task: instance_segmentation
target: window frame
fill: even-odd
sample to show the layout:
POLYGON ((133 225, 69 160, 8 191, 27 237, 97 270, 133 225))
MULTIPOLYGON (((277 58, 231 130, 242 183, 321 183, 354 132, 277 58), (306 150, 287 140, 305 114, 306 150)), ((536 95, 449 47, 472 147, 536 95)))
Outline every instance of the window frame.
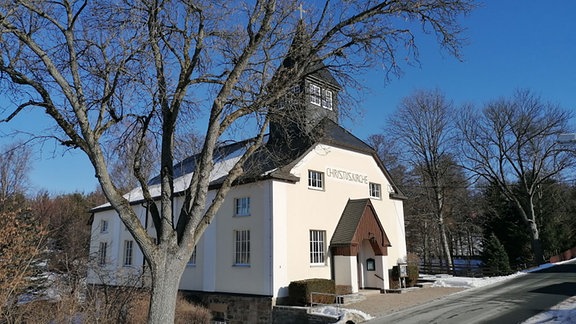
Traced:
POLYGON ((250 266, 250 252, 251 248, 250 243, 250 230, 234 230, 234 259, 233 266, 250 266))
POLYGON ((310 99, 310 103, 317 106, 321 106, 322 104, 322 91, 321 87, 316 84, 312 83, 309 84, 310 99))
POLYGON ((107 219, 101 219, 100 222, 100 233, 108 233, 109 223, 107 219))
POLYGON ((187 266, 196 266, 197 258, 197 244, 194 248, 193 252, 189 259, 187 263, 187 266))
POLYGON ((107 264, 107 254, 108 246, 108 242, 99 242, 98 255, 98 265, 102 266, 107 264))
POLYGON ((309 189, 320 190, 324 190, 325 186, 325 179, 324 172, 323 172, 310 169, 308 171, 308 187, 309 189))
POLYGON ((312 228, 309 232, 309 236, 310 242, 309 240, 310 248, 309 260, 311 266, 326 266, 326 230, 312 230, 312 228))
POLYGON ((377 183, 369 182, 369 194, 370 198, 381 199, 382 199, 382 188, 381 184, 377 183))
POLYGON ((133 266, 134 248, 134 241, 132 240, 124 240, 123 257, 123 266, 125 267, 129 267, 133 266))
POLYGON ((251 201, 250 197, 239 197, 234 199, 234 216, 237 217, 246 217, 251 215, 250 208, 250 201, 251 201))
POLYGON ((376 263, 374 258, 368 258, 366 261, 366 270, 369 271, 376 271, 376 263))

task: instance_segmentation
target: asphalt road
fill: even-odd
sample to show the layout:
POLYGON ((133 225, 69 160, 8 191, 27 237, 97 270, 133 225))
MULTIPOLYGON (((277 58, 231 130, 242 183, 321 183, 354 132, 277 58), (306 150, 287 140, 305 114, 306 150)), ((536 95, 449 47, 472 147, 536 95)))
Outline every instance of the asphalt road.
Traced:
POLYGON ((576 294, 576 260, 569 263, 559 265, 488 286, 466 290, 426 304, 414 307, 367 322, 372 324, 383 323, 459 323, 519 323, 543 311, 548 310, 553 306, 576 294))

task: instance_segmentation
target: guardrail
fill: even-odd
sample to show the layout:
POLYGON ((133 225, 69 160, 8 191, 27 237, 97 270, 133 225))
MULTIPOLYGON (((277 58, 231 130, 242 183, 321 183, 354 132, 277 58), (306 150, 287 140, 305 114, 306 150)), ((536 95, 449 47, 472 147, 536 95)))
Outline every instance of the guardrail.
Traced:
POLYGON ((446 273, 460 276, 473 277, 480 277, 489 276, 492 274, 490 270, 480 266, 476 265, 469 265, 465 264, 455 265, 451 268, 445 265, 429 264, 420 264, 419 267, 419 273, 426 274, 446 274, 446 273))
POLYGON ((573 248, 568 250, 567 250, 560 254, 552 257, 549 260, 550 263, 554 263, 562 261, 569 260, 573 258, 576 258, 576 247, 573 248))
MULTIPOLYGON (((311 292, 310 295, 310 310, 314 312, 314 307, 325 306, 334 306, 337 308, 337 312, 340 316, 341 312, 341 306, 343 303, 344 299, 344 295, 333 294, 327 293, 311 292), (314 296, 319 297, 325 297, 322 299, 329 299, 333 301, 332 303, 328 303, 319 301, 315 302, 314 296), (331 298, 325 298, 327 297, 333 297, 331 298)), ((320 298, 316 299, 319 300, 320 298)))

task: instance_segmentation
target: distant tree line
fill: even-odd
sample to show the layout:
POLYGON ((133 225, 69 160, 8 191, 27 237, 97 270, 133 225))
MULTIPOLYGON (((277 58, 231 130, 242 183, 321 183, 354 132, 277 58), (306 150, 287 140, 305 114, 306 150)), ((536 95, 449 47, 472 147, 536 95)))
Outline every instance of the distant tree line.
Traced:
MULTIPOLYGON (((419 90, 404 99, 387 121, 382 133, 370 136, 368 142, 377 150, 395 181, 407 197, 405 204, 405 213, 408 250, 417 254, 424 264, 439 263, 449 268, 454 267, 454 257, 467 259, 484 257, 485 264, 497 264, 503 260, 513 269, 543 263, 548 258, 576 245, 576 183, 574 175, 576 160, 576 144, 558 142, 560 134, 574 133, 572 112, 542 99, 531 91, 518 90, 511 97, 494 100, 479 108, 469 105, 457 108, 440 90, 419 90), (496 262, 493 255, 500 255, 496 262)), ((509 270, 500 264, 497 269, 509 270)))
MULTIPOLYGON (((90 208, 105 201, 103 194, 96 192, 88 194, 80 193, 52 195, 45 191, 29 196, 28 177, 31 160, 30 148, 19 142, 3 148, 0 160, 0 322, 4 323, 37 322, 33 318, 42 318, 38 311, 38 307, 30 307, 40 300, 54 302, 46 294, 49 287, 63 298, 62 294, 77 294, 84 282, 89 259, 88 251, 90 236, 90 208)), ((54 310, 46 310, 53 314, 54 310)))

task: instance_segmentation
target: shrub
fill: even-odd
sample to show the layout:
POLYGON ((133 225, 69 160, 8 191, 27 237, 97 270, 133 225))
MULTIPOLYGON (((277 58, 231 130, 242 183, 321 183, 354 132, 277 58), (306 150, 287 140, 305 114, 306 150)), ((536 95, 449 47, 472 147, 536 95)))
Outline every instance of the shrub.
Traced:
MULTIPOLYGON (((296 306, 301 306, 311 304, 310 296, 311 292, 329 294, 335 294, 335 284, 333 280, 315 278, 317 279, 309 279, 291 282, 288 288, 289 290, 289 296, 290 304, 296 306)), ((334 303, 334 295, 320 295, 314 297, 314 302, 327 304, 334 303)))
POLYGON ((419 269, 417 264, 408 264, 407 268, 408 276, 406 279, 406 283, 407 287, 414 287, 417 283, 419 276, 419 269))
MULTIPOLYGON (((208 309, 199 305, 193 304, 189 302, 181 295, 179 295, 177 301, 175 319, 175 324, 207 324, 211 322, 212 316, 211 311, 208 309)), ((150 298, 149 294, 142 294, 132 299, 126 320, 126 324, 134 324, 145 323, 147 319, 150 298)))
POLYGON ((400 277, 399 266, 395 265, 390 271, 389 269, 389 281, 390 289, 399 289, 400 287, 400 277))
POLYGON ((177 301, 176 310, 176 317, 175 324, 204 324, 211 323, 212 318, 212 314, 210 310, 200 305, 194 304, 187 301, 184 297, 180 295, 177 301))

